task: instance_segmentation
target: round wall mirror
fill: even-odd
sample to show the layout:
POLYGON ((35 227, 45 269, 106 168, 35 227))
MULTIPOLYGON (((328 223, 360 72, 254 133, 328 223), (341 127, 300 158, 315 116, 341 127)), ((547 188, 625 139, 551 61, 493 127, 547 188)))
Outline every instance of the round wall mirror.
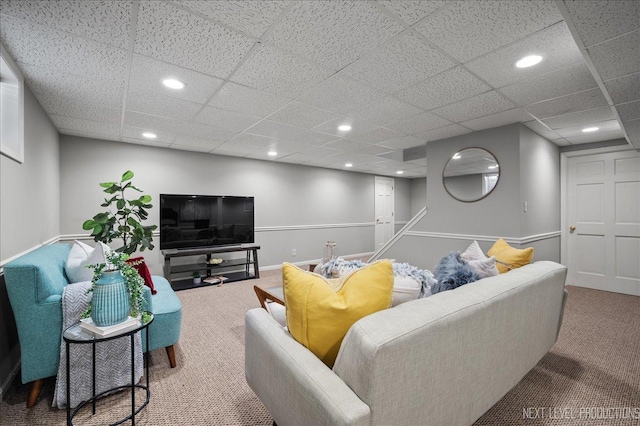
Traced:
POLYGON ((485 197, 493 191, 499 179, 499 165, 495 157, 489 151, 479 148, 467 148, 456 153, 450 158, 445 167, 443 173, 443 184, 448 193, 454 198, 460 201, 467 202, 472 202, 477 201, 485 197))

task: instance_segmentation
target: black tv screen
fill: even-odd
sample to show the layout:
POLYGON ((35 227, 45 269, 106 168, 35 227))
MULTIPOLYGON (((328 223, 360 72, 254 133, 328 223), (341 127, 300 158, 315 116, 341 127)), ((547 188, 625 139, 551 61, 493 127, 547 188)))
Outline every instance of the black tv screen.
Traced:
POLYGON ((212 246, 237 245, 254 242, 254 197, 160 194, 160 249, 179 249, 212 246))

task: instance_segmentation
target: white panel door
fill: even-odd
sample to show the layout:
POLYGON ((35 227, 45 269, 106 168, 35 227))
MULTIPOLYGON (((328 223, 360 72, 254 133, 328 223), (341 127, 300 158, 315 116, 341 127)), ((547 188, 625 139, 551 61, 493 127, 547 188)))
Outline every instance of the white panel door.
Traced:
POLYGON ((374 205, 375 213, 375 250, 379 249, 387 242, 391 239, 394 234, 394 178, 375 177, 375 201, 374 205))
POLYGON ((568 284, 640 296, 640 153, 633 151, 618 152, 569 158, 567 170, 567 218, 569 229, 567 244, 568 252, 568 284))

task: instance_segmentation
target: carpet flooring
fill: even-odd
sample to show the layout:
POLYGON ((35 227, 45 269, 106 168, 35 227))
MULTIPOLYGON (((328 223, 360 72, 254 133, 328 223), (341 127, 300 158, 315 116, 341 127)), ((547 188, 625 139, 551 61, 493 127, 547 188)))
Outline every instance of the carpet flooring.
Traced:
MULTIPOLYGON (((640 425, 640 419, 616 418, 625 416, 625 411, 603 410, 609 408, 634 407, 640 415, 640 298, 569 286, 570 292, 561 333, 556 345, 523 380, 477 421, 477 425, 640 425)), ((271 425, 272 421, 267 411, 247 385, 244 376, 244 311, 260 306, 252 289, 257 280, 252 280, 177 292, 183 304, 183 319, 181 340, 176 346, 178 368, 170 369, 165 351, 159 349, 151 353, 150 372, 151 402, 135 419, 138 425, 271 425)), ((18 376, 0 403, 0 425, 63 425, 66 421, 66 412, 51 407, 55 380, 47 380, 37 405, 28 411, 25 407, 29 386, 22 385, 18 376)), ((124 392, 99 401, 96 415, 91 416, 91 409, 83 409, 74 420, 75 424, 90 425, 107 424, 127 415, 130 408, 130 395, 124 392)), ((279 272, 266 272, 260 280, 260 284, 280 283, 279 272)), ((142 393, 137 393, 138 400, 142 400, 142 393)))

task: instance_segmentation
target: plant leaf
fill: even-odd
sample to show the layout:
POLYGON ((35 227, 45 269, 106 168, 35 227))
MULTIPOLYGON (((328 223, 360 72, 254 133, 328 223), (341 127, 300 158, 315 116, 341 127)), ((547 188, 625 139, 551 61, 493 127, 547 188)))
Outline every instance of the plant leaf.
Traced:
POLYGON ((94 228, 97 224, 93 219, 88 219, 90 220, 87 220, 83 223, 82 228, 85 230, 89 230, 94 228))
POLYGON ((114 185, 116 185, 116 182, 102 182, 104 183, 99 183, 100 186, 104 188, 108 188, 114 185))
POLYGON ((134 173, 130 170, 127 170, 122 176, 121 182, 124 182, 129 180, 133 178, 134 177, 134 173))

